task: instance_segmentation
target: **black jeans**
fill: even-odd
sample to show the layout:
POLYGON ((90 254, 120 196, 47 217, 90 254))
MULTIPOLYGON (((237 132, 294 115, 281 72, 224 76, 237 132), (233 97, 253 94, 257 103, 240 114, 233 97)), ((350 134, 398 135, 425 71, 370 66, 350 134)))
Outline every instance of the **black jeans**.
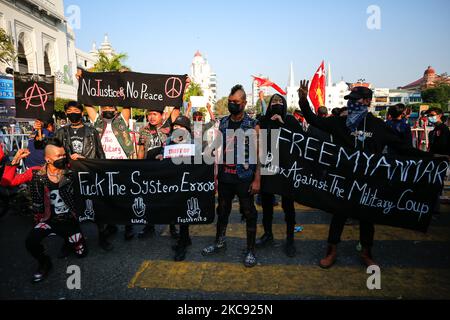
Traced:
MULTIPOLYGON (((345 215, 337 214, 333 214, 332 220, 330 225, 328 243, 336 245, 341 241, 341 237, 347 218, 345 215)), ((364 220, 360 220, 360 241, 362 246, 370 249, 373 245, 375 229, 373 223, 364 220)))
MULTIPOLYGON (((294 240, 294 230, 296 222, 296 214, 294 204, 294 200, 290 198, 282 196, 282 207, 285 214, 286 230, 287 240, 294 240)), ((261 202, 263 210, 263 220, 264 232, 267 234, 272 234, 273 210, 273 197, 274 195, 266 193, 261 193, 261 202)))
POLYGON ((185 245, 188 243, 189 239, 189 225, 182 224, 179 228, 179 243, 183 245, 185 245))
POLYGON ((87 249, 85 240, 83 236, 78 222, 74 220, 55 220, 37 224, 29 233, 26 240, 26 248, 31 255, 41 263, 45 261, 46 257, 44 248, 41 243, 48 236, 53 233, 63 238, 67 242, 72 245, 77 255, 82 256, 87 249))
POLYGON ((218 219, 217 226, 216 241, 225 236, 234 197, 237 195, 239 199, 240 207, 240 211, 244 216, 246 220, 247 244, 247 250, 254 250, 255 246, 256 238, 257 212, 254 202, 254 198, 249 191, 251 182, 233 183, 225 183, 219 182, 218 187, 218 204, 217 211, 218 219))

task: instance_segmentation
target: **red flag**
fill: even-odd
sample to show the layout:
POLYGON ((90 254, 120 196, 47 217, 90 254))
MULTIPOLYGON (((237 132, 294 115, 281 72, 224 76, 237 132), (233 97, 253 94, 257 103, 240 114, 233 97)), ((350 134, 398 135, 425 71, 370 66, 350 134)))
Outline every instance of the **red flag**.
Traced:
POLYGON ((324 62, 323 60, 320 66, 312 79, 309 91, 309 97, 314 108, 316 112, 320 107, 325 105, 325 92, 326 78, 325 73, 324 62))
POLYGON ((260 87, 264 87, 264 86, 273 88, 281 94, 286 96, 286 92, 283 90, 276 84, 268 79, 253 76, 254 80, 258 82, 258 86, 260 87))

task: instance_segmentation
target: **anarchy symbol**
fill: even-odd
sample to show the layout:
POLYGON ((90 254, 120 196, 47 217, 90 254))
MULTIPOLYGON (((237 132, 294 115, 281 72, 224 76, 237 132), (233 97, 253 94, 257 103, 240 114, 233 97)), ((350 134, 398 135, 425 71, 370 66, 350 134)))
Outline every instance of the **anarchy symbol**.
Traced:
POLYGON ((182 82, 179 78, 175 77, 171 77, 166 81, 165 88, 165 92, 167 97, 172 98, 177 98, 181 95, 182 91, 182 82))
POLYGON ((39 87, 37 83, 34 83, 33 86, 27 89, 24 95, 25 96, 22 100, 22 101, 26 101, 27 105, 26 104, 26 109, 29 109, 30 105, 32 107, 42 107, 45 112, 45 104, 48 100, 48 95, 52 94, 54 92, 47 93, 43 88, 39 87), (33 105, 32 100, 34 103, 35 99, 39 99, 38 104, 34 104, 33 105))

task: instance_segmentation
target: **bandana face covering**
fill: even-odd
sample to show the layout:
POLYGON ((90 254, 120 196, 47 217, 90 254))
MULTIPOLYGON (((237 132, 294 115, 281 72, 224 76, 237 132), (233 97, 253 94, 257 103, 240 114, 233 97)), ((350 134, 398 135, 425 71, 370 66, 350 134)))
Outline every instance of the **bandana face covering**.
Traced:
POLYGON ((346 122, 347 127, 349 128, 351 132, 355 132, 357 129, 359 125, 364 119, 368 113, 368 107, 358 102, 353 100, 349 100, 348 103, 348 114, 346 122))

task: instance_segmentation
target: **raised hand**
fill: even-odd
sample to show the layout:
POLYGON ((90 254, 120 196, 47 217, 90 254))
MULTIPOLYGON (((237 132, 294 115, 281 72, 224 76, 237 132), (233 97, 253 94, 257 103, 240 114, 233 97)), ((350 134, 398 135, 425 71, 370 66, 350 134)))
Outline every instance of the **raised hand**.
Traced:
POLYGON ((299 97, 300 99, 305 98, 307 98, 309 91, 309 81, 305 80, 302 80, 300 83, 300 87, 298 91, 299 97))
POLYGON ((21 149, 19 150, 18 150, 11 163, 13 165, 18 165, 22 159, 23 159, 29 156, 30 155, 30 151, 27 149, 21 149))
POLYGON ((75 76, 77 79, 78 81, 82 76, 82 74, 83 70, 78 68, 77 71, 76 75, 75 76))

